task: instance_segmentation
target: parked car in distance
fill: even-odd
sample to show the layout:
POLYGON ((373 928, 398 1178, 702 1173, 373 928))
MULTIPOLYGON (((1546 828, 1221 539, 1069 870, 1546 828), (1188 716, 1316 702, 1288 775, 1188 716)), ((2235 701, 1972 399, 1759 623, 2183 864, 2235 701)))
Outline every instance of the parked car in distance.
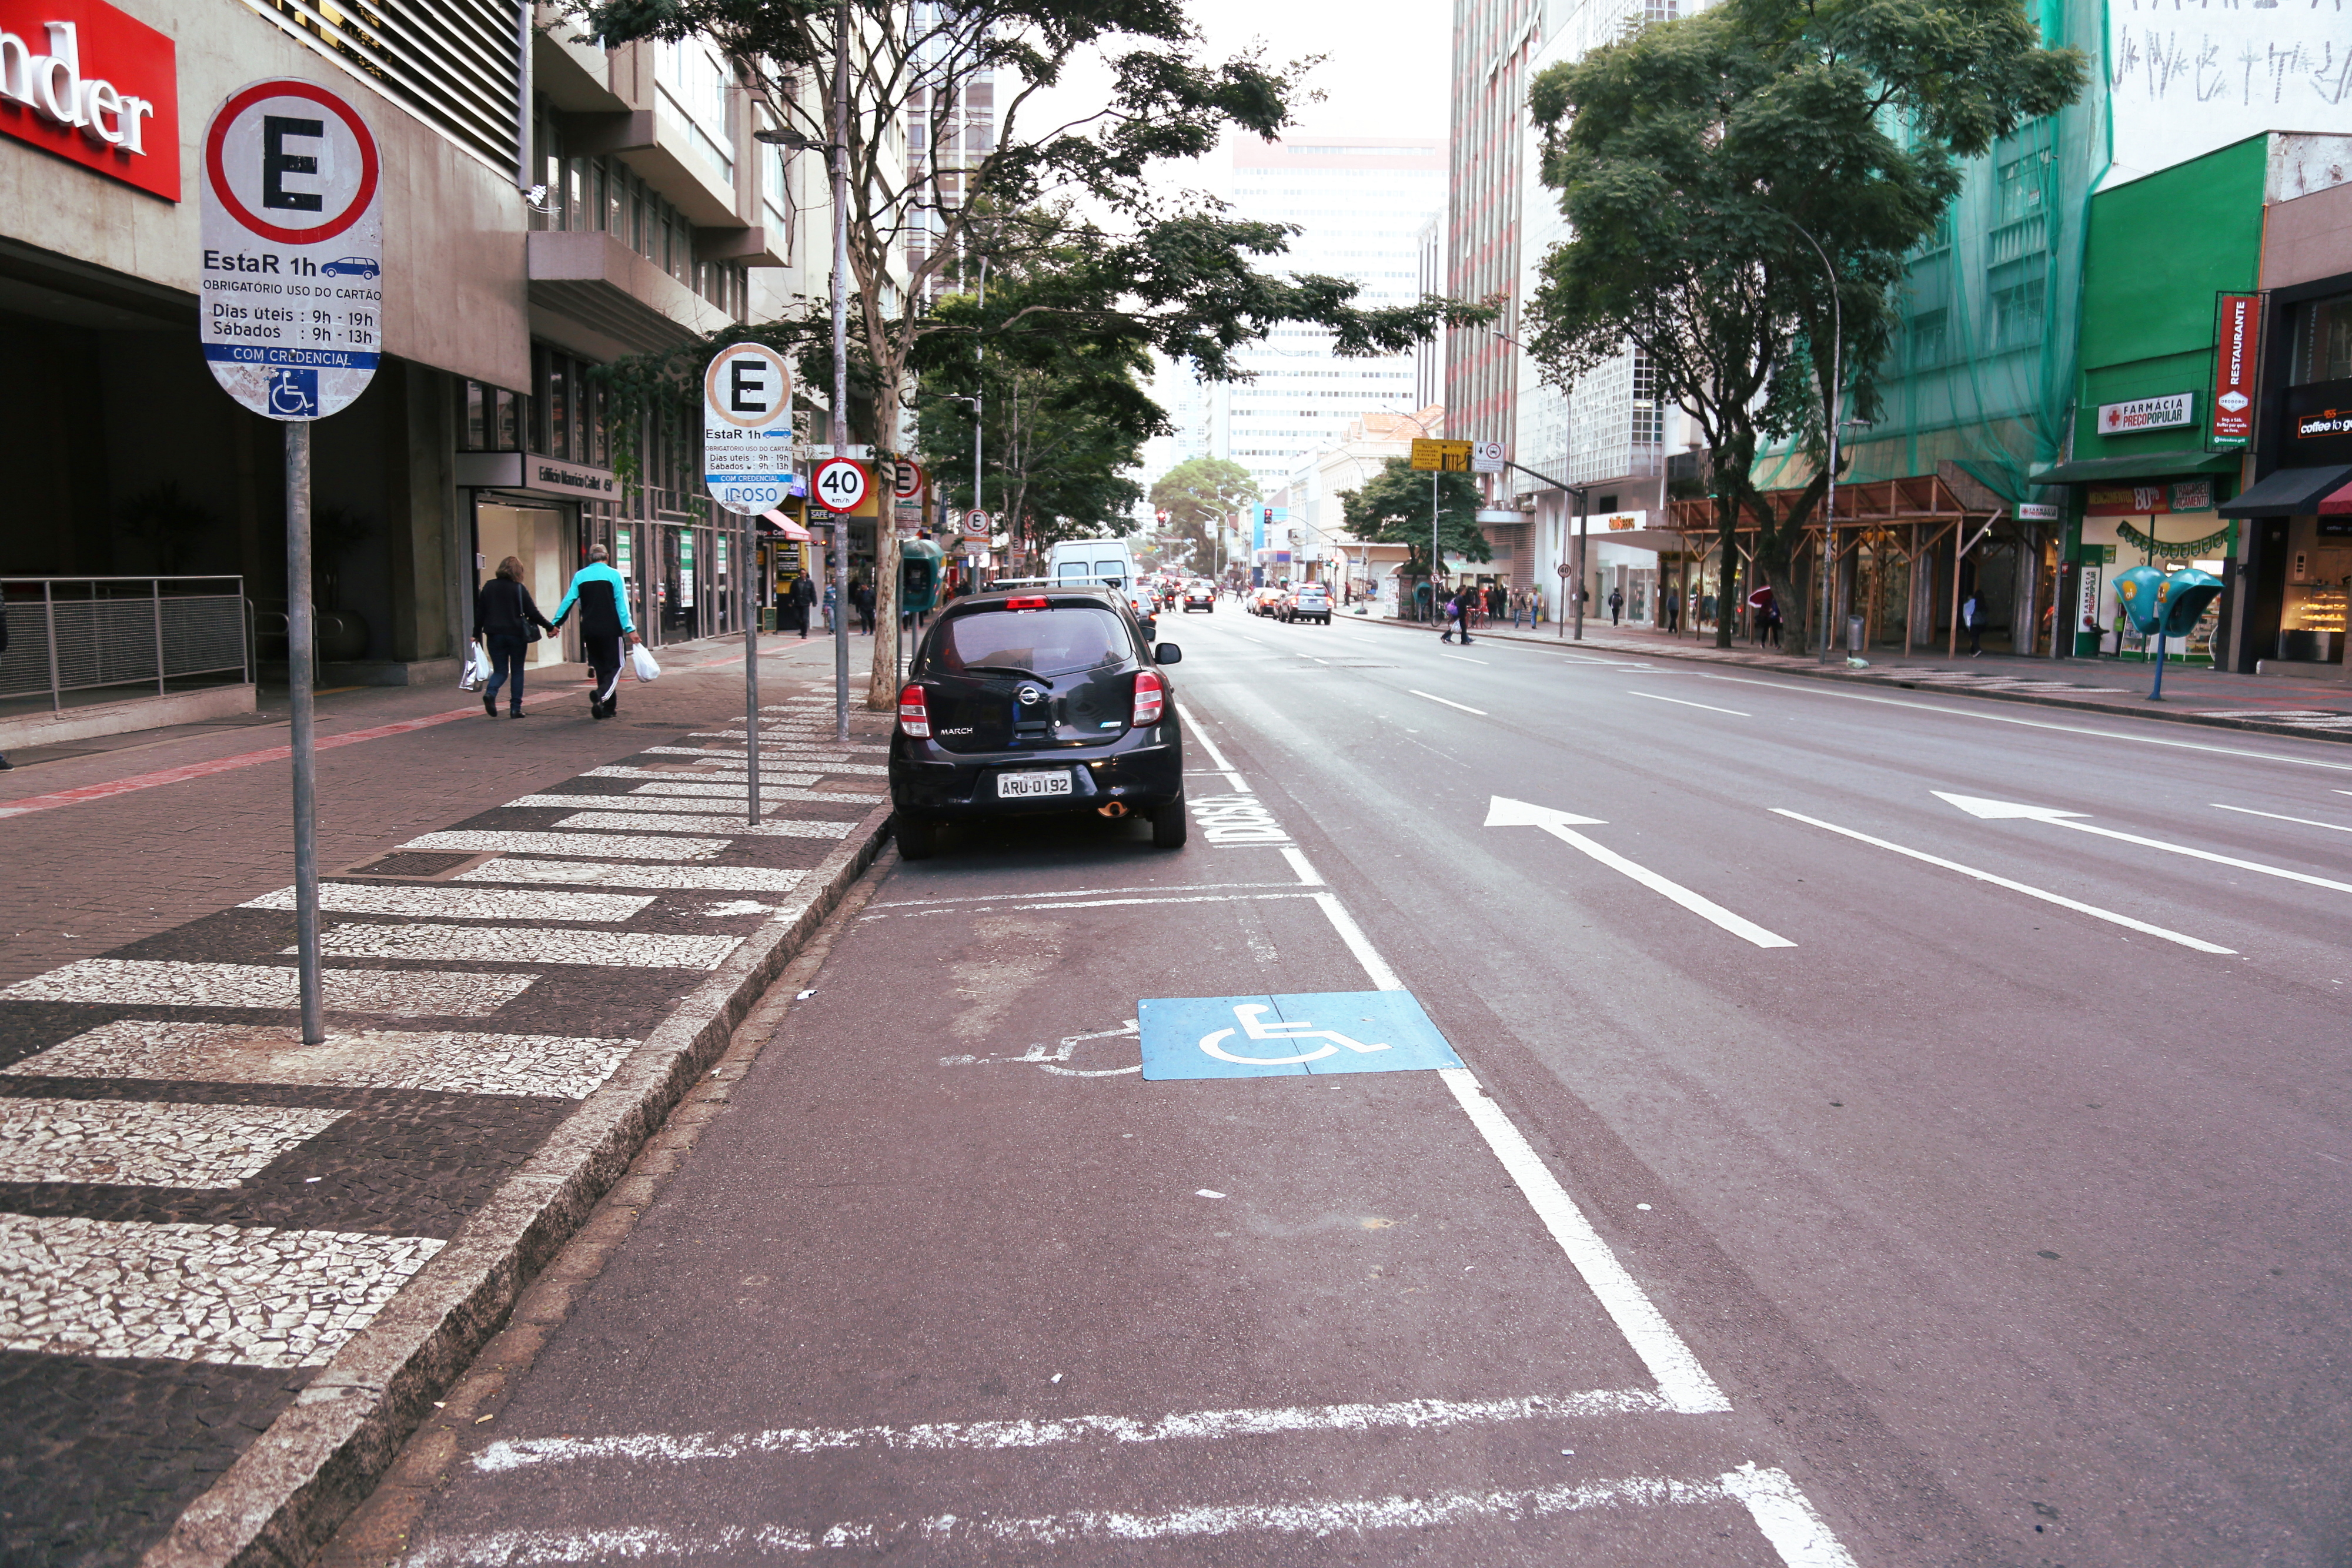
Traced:
POLYGON ((1159 667, 1179 662, 1181 651, 1171 643, 1152 644, 1123 599, 1105 591, 1058 587, 974 594, 949 604, 923 635, 902 687, 887 768, 900 856, 911 862, 933 855, 944 822, 1006 816, 1088 812, 1114 819, 1138 815, 1150 821, 1155 847, 1181 848, 1187 838, 1182 744, 1173 690, 1159 667))
POLYGON ((1272 615, 1285 591, 1281 587, 1270 585, 1251 590, 1245 601, 1250 613, 1262 616, 1272 615))
POLYGON ((1331 616, 1331 601, 1327 586, 1319 582, 1306 582, 1295 586, 1283 601, 1280 619, 1286 622, 1311 621, 1328 626, 1331 616))
POLYGON ((1205 580, 1196 580, 1187 585, 1181 602, 1182 612, 1188 613, 1197 610, 1214 612, 1216 592, 1213 585, 1205 580))

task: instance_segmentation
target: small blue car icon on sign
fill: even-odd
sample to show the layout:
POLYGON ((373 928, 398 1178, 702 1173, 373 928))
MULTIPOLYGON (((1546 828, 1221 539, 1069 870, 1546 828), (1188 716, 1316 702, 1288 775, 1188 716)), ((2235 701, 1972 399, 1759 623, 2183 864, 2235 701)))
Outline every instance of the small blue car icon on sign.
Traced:
POLYGON ((326 276, 373 278, 380 276, 379 263, 364 257, 346 257, 324 264, 320 270, 326 276))

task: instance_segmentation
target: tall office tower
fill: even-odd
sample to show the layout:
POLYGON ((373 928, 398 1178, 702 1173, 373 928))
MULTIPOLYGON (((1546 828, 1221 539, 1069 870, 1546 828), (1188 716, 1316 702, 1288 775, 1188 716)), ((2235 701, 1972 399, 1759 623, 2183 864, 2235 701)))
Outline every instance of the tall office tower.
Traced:
MULTIPOLYGON (((1436 141, 1305 136, 1282 143, 1244 142, 1234 153, 1232 207, 1235 216, 1298 225, 1287 254, 1270 262, 1271 271, 1341 277, 1360 284, 1360 305, 1407 304, 1421 294, 1420 236, 1428 220, 1444 206, 1444 145, 1436 141)), ((1369 359, 1338 357, 1328 330, 1296 324, 1281 328, 1236 356, 1256 380, 1213 389, 1223 417, 1213 420, 1214 452, 1249 468, 1263 492, 1285 486, 1303 455, 1338 443, 1350 422, 1375 409, 1408 410, 1416 404, 1415 363, 1411 354, 1369 359)))
POLYGON ((1454 0, 1452 129, 1446 251, 1450 296, 1477 301, 1502 296, 1502 314, 1491 326, 1451 332, 1446 340, 1444 401, 1449 434, 1462 439, 1510 441, 1514 435, 1517 376, 1516 351, 1497 333, 1518 336, 1520 209, 1528 65, 1544 36, 1547 8, 1542 0, 1454 0))
MULTIPOLYGON (((905 126, 908 189, 904 231, 905 265, 910 274, 940 242, 945 225, 944 214, 962 204, 964 174, 995 149, 997 126, 992 70, 971 68, 967 59, 975 41, 973 27, 961 24, 953 7, 924 0, 911 7, 912 36, 923 41, 917 53, 929 68, 933 79, 908 94, 905 126)), ((978 284, 977 263, 945 267, 932 280, 931 296, 970 289, 978 284)))

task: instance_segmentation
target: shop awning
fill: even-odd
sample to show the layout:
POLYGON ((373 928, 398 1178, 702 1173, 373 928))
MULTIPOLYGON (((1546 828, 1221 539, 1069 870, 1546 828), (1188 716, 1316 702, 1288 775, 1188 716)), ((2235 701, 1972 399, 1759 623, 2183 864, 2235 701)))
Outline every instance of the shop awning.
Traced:
POLYGON ((2026 476, 2028 485, 2093 484, 2150 478, 2225 473, 2238 469, 2242 458, 2242 453, 2211 453, 2195 448, 2071 462, 2026 476))
POLYGON ((2217 509, 2221 516, 2231 517, 2277 517, 2317 514, 2323 501, 2333 502, 2352 480, 2352 464, 2276 470, 2217 509))
POLYGON ((2352 515, 2352 482, 2323 497, 2317 508, 2317 516, 2340 516, 2352 515))
POLYGON ((805 541, 811 538, 809 530, 780 511, 772 510, 761 515, 761 522, 786 540, 805 541))

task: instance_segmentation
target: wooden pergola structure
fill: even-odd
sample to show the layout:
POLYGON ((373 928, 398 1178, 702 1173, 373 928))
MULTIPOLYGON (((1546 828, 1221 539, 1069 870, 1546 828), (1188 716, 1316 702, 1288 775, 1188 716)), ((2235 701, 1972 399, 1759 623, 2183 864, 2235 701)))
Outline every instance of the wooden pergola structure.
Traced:
MULTIPOLYGON (((1865 642, 1875 632, 1883 589, 1878 576, 1890 559, 1900 559, 1909 575, 1909 612, 1904 615, 1904 652, 1912 653, 1922 612, 1931 615, 1932 572, 1919 572, 1920 562, 1930 562, 1948 538, 1953 541, 1948 657, 1957 653, 1961 562, 1994 537, 1997 526, 2010 520, 2007 507, 1981 486, 1957 486, 1939 474, 1839 485, 1835 516, 1828 528, 1818 505, 1804 527, 1798 554, 1807 560, 1806 579, 1818 584, 1824 533, 1828 534, 1833 570, 1848 559, 1869 567, 1870 581, 1854 584, 1866 609, 1865 642)), ((1702 559, 1715 550, 1718 535, 1713 497, 1670 501, 1666 525, 1685 537, 1702 559)), ((1750 580, 1758 524, 1744 512, 1733 538, 1742 575, 1750 580)), ((1767 491, 1763 497, 1777 520, 1788 519, 1803 492, 1790 488, 1767 491)))

